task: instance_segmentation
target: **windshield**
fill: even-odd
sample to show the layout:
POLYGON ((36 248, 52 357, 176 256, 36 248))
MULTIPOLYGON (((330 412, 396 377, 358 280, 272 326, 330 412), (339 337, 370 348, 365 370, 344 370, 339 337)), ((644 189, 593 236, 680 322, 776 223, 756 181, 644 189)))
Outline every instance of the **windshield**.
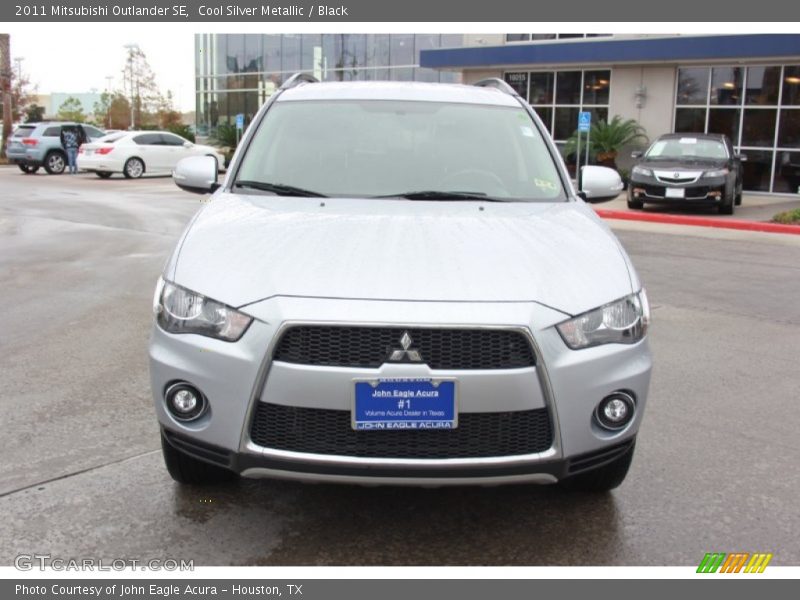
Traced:
POLYGON ((278 101, 270 108, 246 152, 234 186, 259 189, 283 195, 312 195, 340 197, 390 197, 414 196, 418 199, 438 199, 442 192, 462 193, 459 199, 491 198, 503 200, 540 201, 567 200, 554 161, 532 119, 523 108, 421 101, 348 100, 344 101, 278 101))
POLYGON ((646 154, 646 158, 657 159, 711 159, 715 160, 722 159, 727 159, 727 152, 723 143, 716 140, 704 139, 689 137, 659 139, 653 144, 646 154))

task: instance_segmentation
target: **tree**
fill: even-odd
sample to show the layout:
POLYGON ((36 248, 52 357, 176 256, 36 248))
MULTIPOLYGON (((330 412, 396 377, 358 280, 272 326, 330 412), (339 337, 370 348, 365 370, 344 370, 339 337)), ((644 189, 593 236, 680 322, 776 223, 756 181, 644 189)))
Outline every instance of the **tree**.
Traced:
POLYGON ((34 103, 27 106, 25 113, 25 123, 34 123, 41 122, 44 118, 45 108, 34 103))
MULTIPOLYGON (((592 125, 590 135, 590 152, 596 159, 599 164, 613 168, 617 168, 615 160, 618 153, 623 147, 636 142, 645 142, 647 138, 645 131, 639 123, 633 119, 623 120, 619 115, 615 115, 610 122, 602 120, 592 125)), ((566 141, 563 155, 568 156, 576 152, 578 140, 578 132, 576 131, 571 138, 566 141)))
POLYGON ((117 90, 112 92, 103 92, 100 97, 100 100, 94 104, 93 111, 96 122, 109 129, 120 129, 124 130, 130 128, 130 103, 122 91, 117 90))
POLYGON ((86 115, 85 116, 81 102, 77 98, 70 96, 61 104, 56 115, 60 120, 69 121, 73 121, 81 124, 85 119, 86 115))
POLYGON ((134 106, 134 125, 138 127, 146 125, 156 125, 158 109, 163 105, 164 99, 158 88, 153 71, 148 62, 145 54, 139 47, 134 45, 128 48, 128 53, 125 66, 122 71, 123 80, 127 82, 129 102, 134 106))
POLYGON ((180 113, 174 109, 172 92, 168 90, 166 95, 161 97, 156 115, 159 127, 163 129, 167 129, 171 130, 182 125, 182 117, 180 113))

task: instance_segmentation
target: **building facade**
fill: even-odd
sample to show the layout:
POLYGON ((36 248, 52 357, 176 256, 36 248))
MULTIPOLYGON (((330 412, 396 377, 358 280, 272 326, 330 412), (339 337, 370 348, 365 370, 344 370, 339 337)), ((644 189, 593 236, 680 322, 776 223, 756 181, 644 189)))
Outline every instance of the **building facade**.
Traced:
MULTIPOLYGON (((237 114, 244 114, 246 123, 286 78, 301 70, 325 81, 376 80, 454 82, 471 83, 487 77, 503 78, 534 107, 560 146, 576 131, 578 112, 590 111, 594 122, 618 116, 638 120, 651 140, 668 132, 707 132, 728 134, 739 152, 745 154, 744 183, 747 192, 800 194, 800 35, 626 35, 558 33, 516 33, 506 34, 201 34, 195 36, 197 129, 202 136, 222 124, 233 125, 237 114)), ((627 170, 632 162, 624 153, 618 159, 618 166, 627 170)))
MULTIPOLYGON (((651 139, 668 132, 707 132, 728 134, 737 150, 748 157, 744 165, 744 188, 751 192, 800 194, 800 35, 753 35, 651 36, 584 34, 486 34, 479 44, 456 48, 439 48, 421 52, 420 66, 460 73, 465 84, 489 77, 503 78, 534 107, 560 146, 576 131, 579 111, 591 111, 593 121, 619 116, 638 120, 651 139)), ((623 169, 631 165, 622 155, 617 162, 623 169)))
POLYGON ((421 68, 419 64, 420 52, 431 49, 463 46, 465 36, 453 34, 196 34, 195 39, 196 123, 199 134, 208 134, 221 124, 233 125, 237 114, 244 114, 247 123, 264 101, 291 75, 300 71, 309 73, 324 81, 377 80, 445 82, 459 82, 461 77, 458 71, 421 68))

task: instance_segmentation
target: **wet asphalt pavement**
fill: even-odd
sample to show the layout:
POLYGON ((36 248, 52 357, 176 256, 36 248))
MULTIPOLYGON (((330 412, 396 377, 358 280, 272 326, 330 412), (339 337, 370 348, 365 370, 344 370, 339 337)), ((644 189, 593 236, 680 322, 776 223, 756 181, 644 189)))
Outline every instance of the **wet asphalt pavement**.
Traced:
POLYGON ((17 554, 45 553, 65 558, 193 558, 196 565, 693 565, 708 551, 773 552, 773 565, 800 565, 800 370, 800 239, 766 234, 725 233, 626 223, 618 232, 647 286, 654 309, 651 342, 656 363, 646 415, 629 479, 611 495, 585 496, 547 487, 409 489, 313 485, 276 481, 245 481, 213 488, 181 487, 171 481, 161 462, 158 429, 151 405, 146 356, 153 286, 169 250, 199 204, 199 197, 178 191, 169 179, 101 180, 91 176, 25 176, 14 168, 0 167, 0 443, 0 565, 10 565, 17 554))

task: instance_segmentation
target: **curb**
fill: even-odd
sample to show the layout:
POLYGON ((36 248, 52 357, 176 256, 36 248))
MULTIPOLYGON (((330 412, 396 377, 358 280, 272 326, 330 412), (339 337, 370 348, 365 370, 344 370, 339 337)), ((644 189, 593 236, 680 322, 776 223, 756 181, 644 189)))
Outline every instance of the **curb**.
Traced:
POLYGON ((800 235, 800 225, 791 225, 775 223, 716 218, 634 212, 604 209, 595 209, 596 213, 603 219, 611 219, 637 221, 706 227, 775 233, 800 235))

